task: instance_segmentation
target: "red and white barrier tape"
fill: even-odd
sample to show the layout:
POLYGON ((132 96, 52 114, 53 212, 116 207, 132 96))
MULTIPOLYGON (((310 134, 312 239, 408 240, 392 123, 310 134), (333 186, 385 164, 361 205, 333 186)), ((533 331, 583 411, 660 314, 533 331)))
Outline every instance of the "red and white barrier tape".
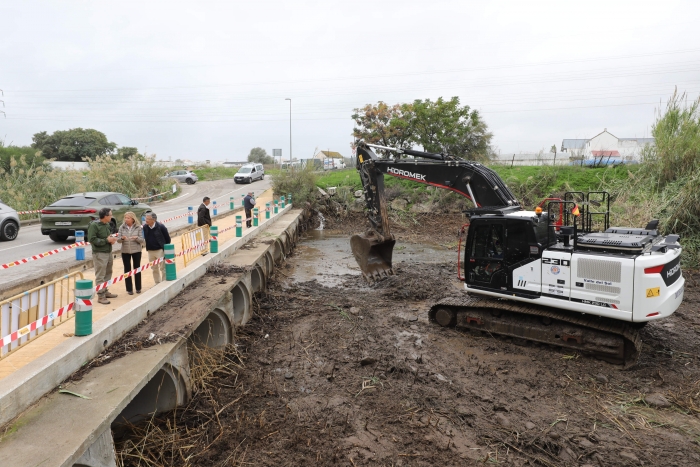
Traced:
POLYGON ((38 327, 43 326, 71 310, 75 304, 71 302, 67 305, 45 316, 34 322, 27 325, 4 337, 0 341, 0 347, 3 347, 19 339, 29 333, 36 330, 38 327))
MULTIPOLYGON (((76 300, 63 307, 60 308, 4 337, 0 341, 0 347, 3 347, 17 340, 41 326, 45 326, 48 322, 56 319, 72 310, 76 302, 88 306, 93 305, 90 300, 76 298, 76 300)), ((155 260, 129 272, 116 277, 96 286, 94 290, 97 292, 149 268, 162 262, 169 264, 174 263, 174 259, 159 258, 155 260)), ((175 255, 176 258, 185 254, 202 248, 209 240, 205 240, 175 255)), ((56 252, 89 244, 85 241, 71 245, 69 245, 59 250, 53 250, 56 252)), ((237 227, 235 225, 219 231, 219 234, 237 227)), ((217 237, 212 236, 211 240, 217 240, 217 237)), ((50 255, 55 253, 49 252, 43 255, 50 255)), ((32 259, 38 259, 39 254, 36 258, 32 257, 32 259)), ((20 264, 20 262, 14 262, 20 264)))
POLYGON ((31 211, 17 211, 18 216, 19 215, 28 214, 40 213, 42 211, 40 210, 35 210, 31 211))
POLYGON ((160 196, 171 192, 169 191, 165 191, 167 192, 163 192, 146 197, 138 198, 130 198, 133 200, 145 200, 160 196))
MULTIPOLYGON (((61 252, 76 248, 76 247, 89 245, 89 242, 80 242, 69 245, 43 253, 0 265, 0 269, 7 269, 11 267, 23 264, 57 254, 61 252)), ((163 223, 187 216, 193 215, 194 211, 190 211, 187 213, 169 218, 159 222, 163 223)), ((235 225, 219 231, 220 234, 236 227, 235 225)), ((252 220, 254 217, 243 219, 243 221, 252 220)))
MULTIPOLYGON (((158 259, 137 268, 126 273, 122 274, 96 286, 94 291, 99 291, 143 271, 159 263, 164 262, 170 264, 174 263, 172 259, 158 258, 158 259)), ((183 256, 184 254, 200 249, 209 241, 202 241, 189 248, 188 249, 176 254, 175 257, 183 256)))
POLYGON ((52 250, 47 252, 32 256, 8 263, 0 265, 0 268, 5 269, 18 265, 27 263, 28 262, 46 257, 68 250, 81 246, 90 244, 86 242, 79 242, 69 245, 65 246, 61 248, 52 250))

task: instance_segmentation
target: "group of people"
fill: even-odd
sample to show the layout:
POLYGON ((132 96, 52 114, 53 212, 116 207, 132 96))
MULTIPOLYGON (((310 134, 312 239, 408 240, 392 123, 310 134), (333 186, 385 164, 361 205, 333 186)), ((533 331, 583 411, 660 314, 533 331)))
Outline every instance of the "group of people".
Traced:
MULTIPOLYGON (((164 256, 164 246, 172 241, 168 231, 164 224, 157 222, 157 215, 152 212, 145 214, 145 226, 141 226, 134 212, 125 212, 124 220, 117 233, 113 235, 111 226, 112 212, 110 208, 102 208, 99 212, 99 221, 92 222, 88 228, 87 239, 92 248, 93 261, 95 268, 95 280, 97 285, 107 281, 111 278, 113 265, 112 246, 116 243, 121 243, 121 254, 125 273, 140 267, 143 247, 145 246, 149 263, 164 256)), ((130 295, 134 295, 134 282, 136 294, 141 293, 142 288, 141 273, 136 273, 133 282, 131 276, 125 279, 126 292, 130 295)), ((165 278, 165 263, 161 262, 151 268, 156 285, 165 278)), ((99 304, 110 304, 109 298, 116 298, 117 294, 110 293, 107 287, 97 291, 99 304)))
MULTIPOLYGON (((88 227, 87 240, 92 248, 92 254, 95 271, 95 278, 96 284, 101 284, 111 279, 113 264, 112 246, 116 243, 121 243, 121 255, 125 274, 140 267, 143 249, 145 245, 149 263, 163 257, 165 244, 171 243, 171 238, 165 225, 157 221, 157 215, 151 211, 145 215, 145 225, 141 226, 134 212, 125 212, 123 222, 115 235, 112 231, 112 209, 104 207, 99 212, 99 221, 92 222, 88 227)), ((197 226, 212 226, 212 221, 208 207, 211 201, 209 197, 204 197, 202 204, 198 207, 197 226)), ((134 281, 130 276, 125 279, 126 293, 133 296, 135 284, 135 293, 140 294, 142 289, 141 272, 134 274, 134 281)), ((246 225, 251 228, 252 212, 255 202, 253 191, 244 198, 244 207, 246 215, 246 225)), ((165 277, 165 261, 151 267, 155 284, 160 283, 165 277)), ((110 298, 116 298, 117 294, 110 293, 107 287, 97 291, 99 304, 110 304, 110 298)))

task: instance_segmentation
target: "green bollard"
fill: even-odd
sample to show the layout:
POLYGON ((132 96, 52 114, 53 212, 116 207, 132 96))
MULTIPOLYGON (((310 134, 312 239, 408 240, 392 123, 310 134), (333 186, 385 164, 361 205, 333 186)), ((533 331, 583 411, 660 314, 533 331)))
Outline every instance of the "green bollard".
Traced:
POLYGON ((254 208, 253 211, 253 226, 256 227, 260 224, 258 222, 259 214, 259 210, 258 208, 254 208))
POLYGON ((242 237, 242 216, 236 216, 236 237, 242 237))
POLYGON ((232 195, 230 198, 230 210, 233 210, 234 208, 234 198, 232 195))
POLYGON ((75 281, 75 289, 74 294, 76 301, 74 305, 75 319, 75 336, 86 336, 92 334, 92 305, 91 301, 95 294, 94 291, 93 280, 81 279, 75 281), (85 304, 78 303, 78 299, 85 300, 85 304))
POLYGON ((267 202, 269 203, 266 203, 266 219, 270 219, 271 203, 267 202))
POLYGON ((285 207, 285 200, 286 202, 285 196, 281 196, 280 200, 281 202, 281 208, 284 209, 285 207))
POLYGON ((274 200, 274 214, 278 214, 278 200, 274 200))
MULTIPOLYGON (((175 259, 175 253, 174 244, 166 244, 164 247, 164 258, 173 261, 169 263, 167 261, 165 264, 165 279, 168 281, 173 281, 177 279, 175 259)), ((160 265, 156 265, 153 267, 157 267, 160 265)))
POLYGON ((213 253, 218 253, 218 227, 216 226, 211 226, 210 229, 210 252, 213 253))
POLYGON ((292 203, 292 194, 290 193, 288 193, 287 198, 287 202, 291 207, 292 203))

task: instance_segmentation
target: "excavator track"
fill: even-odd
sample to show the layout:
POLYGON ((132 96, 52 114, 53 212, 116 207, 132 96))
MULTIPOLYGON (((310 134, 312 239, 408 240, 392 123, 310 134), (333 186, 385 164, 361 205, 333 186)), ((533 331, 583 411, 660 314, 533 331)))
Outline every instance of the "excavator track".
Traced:
POLYGON ((625 369, 636 365, 641 351, 641 339, 639 330, 625 322, 588 315, 579 314, 521 302, 470 295, 464 298, 456 297, 444 299, 433 305, 429 312, 430 321, 435 322, 441 326, 475 330, 536 342, 573 349, 611 363, 623 365, 625 369))

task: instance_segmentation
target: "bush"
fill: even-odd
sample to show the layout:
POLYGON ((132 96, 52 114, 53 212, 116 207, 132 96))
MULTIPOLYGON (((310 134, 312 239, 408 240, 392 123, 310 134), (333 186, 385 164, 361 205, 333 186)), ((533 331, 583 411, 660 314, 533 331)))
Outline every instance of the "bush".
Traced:
POLYGON ((281 171, 272 179, 272 187, 276 196, 292 194, 293 205, 299 206, 303 206, 306 202, 313 203, 315 198, 317 175, 310 164, 304 168, 292 167, 290 169, 281 171))
POLYGON ((51 203, 56 199, 74 192, 84 190, 84 178, 80 172, 74 171, 53 170, 45 163, 38 165, 28 162, 23 154, 17 159, 11 158, 9 171, 0 167, 0 200, 19 211, 40 209, 51 203))
POLYGON ((113 191, 123 193, 133 198, 150 196, 152 193, 170 192, 171 180, 161 180, 163 173, 162 167, 155 165, 155 156, 151 156, 138 160, 134 158, 124 159, 115 159, 109 156, 98 156, 95 160, 89 161, 90 169, 85 186, 87 191, 113 191))
POLYGON ((13 208, 19 211, 40 209, 69 194, 87 191, 114 191, 123 193, 133 197, 145 197, 157 192, 170 192, 171 180, 161 180, 162 168, 154 166, 154 157, 143 160, 127 159, 114 159, 108 156, 99 157, 90 163, 90 171, 83 172, 72 170, 51 169, 47 161, 37 165, 35 161, 29 162, 22 154, 19 158, 11 157, 9 171, 0 167, 0 199, 13 208))

